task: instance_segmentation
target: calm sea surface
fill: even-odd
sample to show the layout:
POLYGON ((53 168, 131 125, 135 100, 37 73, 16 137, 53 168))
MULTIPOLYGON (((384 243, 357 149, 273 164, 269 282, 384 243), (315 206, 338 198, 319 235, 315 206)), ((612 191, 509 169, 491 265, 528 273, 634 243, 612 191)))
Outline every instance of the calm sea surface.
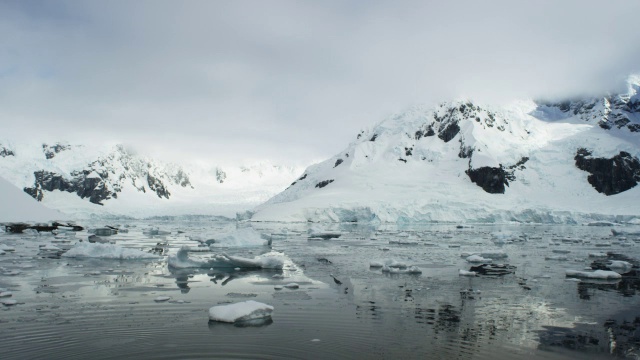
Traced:
MULTIPOLYGON (((633 270, 621 279, 612 281, 566 280, 565 269, 583 270, 593 264, 589 253, 602 252, 633 262, 640 259, 640 246, 635 236, 612 237, 610 228, 585 226, 479 225, 458 230, 455 225, 383 226, 326 225, 323 229, 343 232, 340 238, 321 241, 307 239, 308 224, 244 224, 204 221, 119 222, 130 230, 111 237, 118 245, 145 250, 163 249, 160 260, 70 259, 39 251, 39 246, 53 241, 53 235, 13 235, 0 233, 0 243, 16 249, 0 257, 0 287, 12 292, 17 305, 0 307, 0 359, 208 359, 212 358, 387 359, 407 358, 434 359, 595 359, 638 358, 640 342, 640 283, 633 270), (166 254, 174 254, 181 245, 198 246, 191 238, 201 238, 237 228, 249 226, 272 239, 272 247, 219 248, 212 252, 192 253, 193 258, 207 258, 218 251, 250 258, 271 251, 283 252, 287 259, 283 270, 263 270, 169 269, 166 254), (211 306, 253 299, 274 306, 272 321, 249 324, 209 323, 208 310, 211 306), (501 249, 509 256, 499 261, 516 267, 513 275, 469 277, 459 276, 458 269, 471 269, 461 253, 501 249), (390 274, 369 266, 370 262, 394 259, 422 268, 422 274, 390 274), (172 233, 165 236, 146 236, 142 231, 153 226, 172 233), (297 282, 300 288, 276 290, 274 286, 297 282), (153 301, 158 295, 172 298, 165 302, 153 301)), ((88 234, 83 231, 68 239, 72 243, 88 234)))

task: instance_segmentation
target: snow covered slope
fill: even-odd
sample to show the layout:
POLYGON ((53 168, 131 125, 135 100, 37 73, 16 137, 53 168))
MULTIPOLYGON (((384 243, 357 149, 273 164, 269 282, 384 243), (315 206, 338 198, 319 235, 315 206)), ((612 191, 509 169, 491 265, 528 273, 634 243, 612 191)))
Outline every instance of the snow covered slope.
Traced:
POLYGON ((57 211, 50 209, 39 203, 28 195, 4 179, 0 177, 0 222, 50 222, 56 220, 69 220, 68 216, 57 211))
POLYGON ((640 216, 640 187, 636 186, 640 178, 640 97, 638 93, 640 77, 630 77, 628 92, 599 98, 579 99, 557 103, 522 101, 503 107, 481 105, 466 101, 447 102, 435 108, 414 107, 358 134, 357 139, 343 151, 327 161, 310 167, 286 190, 255 209, 252 221, 372 221, 395 222, 430 221, 474 221, 483 222, 506 221, 565 222, 603 218, 640 216))
POLYGON ((188 214, 233 216, 235 212, 255 206, 282 190, 302 172, 303 168, 291 166, 280 166, 265 162, 250 165, 223 168, 212 164, 186 162, 180 165, 161 161, 137 154, 121 145, 90 145, 82 144, 30 142, 13 143, 8 141, 0 141, 0 175, 49 207, 60 210, 77 218, 92 216, 124 216, 143 217, 161 215, 183 215, 188 214))

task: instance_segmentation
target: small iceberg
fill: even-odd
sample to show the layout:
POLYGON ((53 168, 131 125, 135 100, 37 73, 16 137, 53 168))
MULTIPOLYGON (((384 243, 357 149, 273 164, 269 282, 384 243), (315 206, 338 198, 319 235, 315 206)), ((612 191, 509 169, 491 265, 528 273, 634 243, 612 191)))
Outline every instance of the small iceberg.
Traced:
POLYGON ((574 270, 566 270, 566 277, 574 277, 594 279, 617 279, 622 278, 622 275, 614 271, 598 270, 591 272, 580 271, 574 270))
POLYGON ((251 300, 248 301, 225 305, 214 306, 209 309, 209 317, 210 321, 224 322, 229 323, 251 321, 261 319, 269 319, 275 307, 266 304, 251 300))
POLYGON ((459 276, 477 276, 477 273, 473 271, 468 271, 460 269, 459 272, 459 276))
POLYGON ((407 268, 408 266, 406 263, 392 259, 386 259, 382 261, 371 261, 370 264, 370 268, 381 268, 385 266, 392 268, 407 268))
POLYGON ((177 254, 169 257, 168 262, 168 266, 175 268, 233 268, 256 269, 282 269, 284 264, 281 258, 274 256, 258 256, 252 259, 245 258, 223 254, 215 254, 210 258, 206 260, 200 260, 189 258, 190 247, 184 246, 178 250, 177 254))
POLYGON ((78 242, 64 254, 62 254, 62 257, 78 258, 90 258, 113 259, 126 260, 149 259, 156 259, 160 256, 135 249, 125 248, 117 245, 111 244, 90 243, 84 242, 78 242))

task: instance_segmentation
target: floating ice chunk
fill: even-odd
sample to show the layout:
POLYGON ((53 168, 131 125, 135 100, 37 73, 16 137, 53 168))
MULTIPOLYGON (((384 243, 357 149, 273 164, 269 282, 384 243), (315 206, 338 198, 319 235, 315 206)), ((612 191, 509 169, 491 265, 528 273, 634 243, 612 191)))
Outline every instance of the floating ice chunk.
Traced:
POLYGON ((18 301, 11 299, 4 299, 6 300, 1 300, 0 303, 1 303, 6 306, 12 306, 18 303, 16 302, 18 301))
POLYGON ((566 270, 566 276, 573 277, 578 277, 594 279, 618 279, 622 277, 619 273, 612 271, 601 270, 597 270, 592 272, 588 272, 573 270, 566 270))
POLYGON ((370 263, 370 267, 375 268, 381 268, 385 266, 387 266, 393 268, 407 268, 408 266, 406 263, 392 259, 386 259, 382 261, 371 261, 370 263))
POLYGON ((570 253, 570 250, 562 249, 553 249, 552 252, 555 253, 562 254, 566 254, 570 253))
POLYGON ((423 271, 419 268, 415 266, 411 266, 407 268, 395 268, 386 265, 382 267, 382 272, 386 272, 394 274, 421 274, 423 271))
POLYGON ((15 250, 15 248, 11 246, 4 244, 0 244, 0 250, 1 250, 5 252, 14 252, 15 250))
POLYGON ((284 275, 280 274, 274 274, 272 277, 272 278, 277 279, 283 279, 284 277, 284 275))
POLYGON ((467 263, 468 262, 471 263, 488 263, 492 262, 492 259, 483 257, 478 255, 472 255, 466 258, 467 263))
POLYGON ((277 290, 282 290, 283 288, 283 286, 279 285, 274 286, 274 289, 277 290))
POLYGON ((1 292, 0 293, 0 298, 5 297, 11 297, 13 295, 11 291, 3 291, 1 292))
POLYGON ((160 256, 138 250, 127 248, 112 244, 104 244, 94 243, 80 242, 75 244, 72 248, 62 255, 63 257, 82 258, 91 258, 114 259, 126 260, 147 259, 156 259, 160 256))
POLYGON ((271 269, 282 269, 284 263, 282 259, 278 257, 265 255, 256 257, 253 259, 244 258, 225 254, 216 254, 211 258, 207 260, 198 260, 189 258, 189 247, 184 246, 180 248, 175 256, 170 256, 168 262, 169 266, 175 268, 238 268, 271 269))
POLYGON ((630 269, 634 266, 632 264, 626 261, 616 260, 610 260, 608 264, 607 263, 607 267, 611 268, 615 268, 630 269))
POLYGON ((44 244, 46 245, 41 245, 39 246, 39 250, 44 251, 60 251, 62 250, 58 247, 51 244, 44 244))
POLYGON ((588 257, 596 258, 594 257, 605 257, 609 256, 605 253, 601 252, 598 252, 594 253, 590 253, 589 252, 588 257))
POLYGON ((566 281, 581 282, 581 280, 577 278, 569 278, 565 279, 566 281))
POLYGON ((248 301, 225 305, 214 306, 209 309, 209 320, 214 321, 225 322, 230 323, 261 319, 270 318, 273 310, 274 310, 273 306, 251 300, 248 301))
POLYGON ((155 302, 163 302, 167 301, 171 299, 171 297, 167 296, 159 296, 154 299, 155 302))
POLYGON ((459 272, 459 276, 477 276, 477 273, 472 271, 468 271, 460 269, 459 272))
POLYGON ((290 283, 283 286, 289 289, 295 289, 299 288, 299 284, 295 283, 290 283))
POLYGON ((380 268, 384 266, 385 265, 381 262, 377 261, 371 261, 370 263, 370 267, 373 268, 380 268))

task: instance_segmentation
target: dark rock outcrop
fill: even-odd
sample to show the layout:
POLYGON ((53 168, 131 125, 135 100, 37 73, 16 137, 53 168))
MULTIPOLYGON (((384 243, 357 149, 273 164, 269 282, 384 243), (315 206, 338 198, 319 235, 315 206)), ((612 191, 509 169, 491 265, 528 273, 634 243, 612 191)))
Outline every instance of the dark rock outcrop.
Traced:
POLYGON ((597 191, 606 195, 612 195, 620 193, 630 189, 636 186, 640 180, 640 161, 628 153, 623 151, 611 158, 594 158, 589 150, 580 147, 577 152, 574 158, 576 167, 591 174, 587 178, 588 181, 597 191))
POLYGON ((343 160, 341 159, 337 159, 334 165, 334 168, 338 166, 343 163, 343 160))
POLYGON ((63 151, 68 150, 72 147, 69 145, 64 145, 59 143, 53 144, 55 145, 42 144, 43 154, 44 152, 46 159, 51 159, 55 157, 55 155, 63 151))
POLYGON ((479 186, 488 193, 497 194, 503 194, 505 191, 505 187, 508 183, 504 168, 502 167, 482 167, 475 169, 469 169, 465 172, 469 177, 471 181, 479 186))
POLYGON ((3 157, 11 156, 15 156, 15 152, 9 148, 0 146, 0 156, 3 157))
POLYGON ((335 179, 331 179, 329 180, 325 180, 321 181, 314 186, 317 188, 322 188, 335 181, 333 180, 335 179))

